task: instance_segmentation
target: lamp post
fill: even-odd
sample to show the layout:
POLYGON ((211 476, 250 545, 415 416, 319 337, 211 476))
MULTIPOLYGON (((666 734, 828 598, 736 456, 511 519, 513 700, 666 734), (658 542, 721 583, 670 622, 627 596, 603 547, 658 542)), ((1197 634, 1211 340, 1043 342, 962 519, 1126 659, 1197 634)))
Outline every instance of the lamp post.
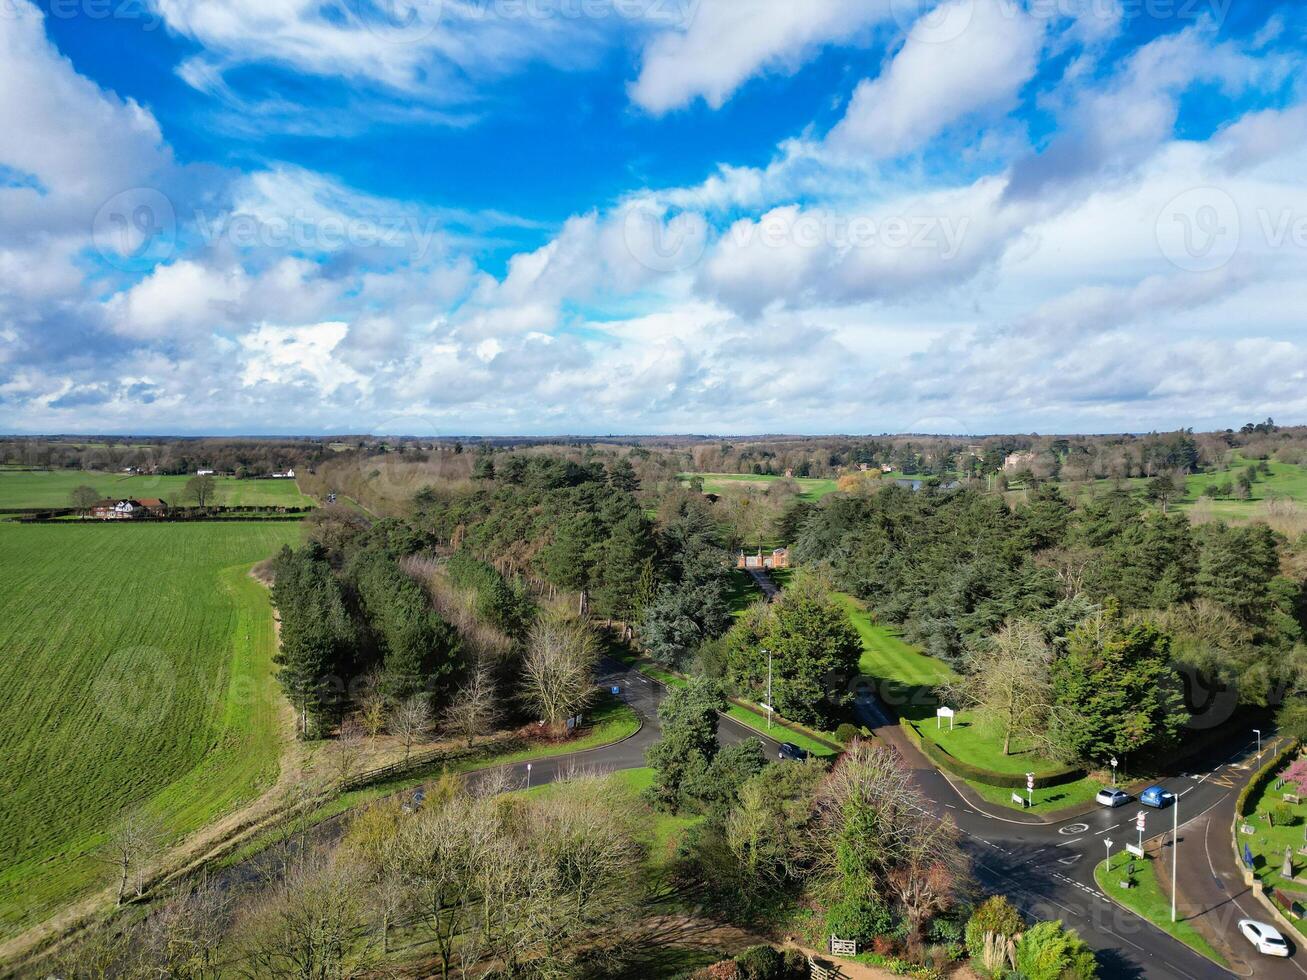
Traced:
POLYGON ((1261 737, 1263 732, 1259 729, 1254 729, 1254 732, 1257 738, 1257 752, 1258 762, 1261 763, 1262 754, 1261 737))
POLYGON ((767 653, 768 661, 767 699, 768 719, 768 731, 772 728, 773 703, 772 696, 772 652, 763 650, 767 653))
POLYGON ((530 789, 531 784, 532 764, 528 762, 526 765, 526 788, 530 789))
POLYGON ((1110 759, 1110 763, 1113 774, 1113 788, 1117 788, 1117 775, 1118 759, 1114 756, 1110 759))
POLYGON ((1172 857, 1171 923, 1177 922, 1176 901, 1176 876, 1178 861, 1178 818, 1179 794, 1174 797, 1173 808, 1173 834, 1172 857))

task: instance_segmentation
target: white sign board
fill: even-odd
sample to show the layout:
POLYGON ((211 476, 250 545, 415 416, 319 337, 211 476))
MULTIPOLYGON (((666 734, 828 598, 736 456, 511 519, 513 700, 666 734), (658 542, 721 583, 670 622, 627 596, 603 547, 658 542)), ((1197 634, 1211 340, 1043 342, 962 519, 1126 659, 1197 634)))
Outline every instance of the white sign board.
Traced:
POLYGON ((1028 801, 1018 793, 1012 793, 1012 801, 1024 809, 1028 805, 1028 801))
POLYGON ((941 727, 941 719, 948 718, 950 722, 950 730, 953 731, 955 713, 954 709, 947 707, 939 707, 937 710, 937 728, 941 727))
POLYGON ((1145 855, 1143 849, 1133 844, 1127 844, 1126 847, 1127 852, 1136 858, 1143 859, 1145 855))

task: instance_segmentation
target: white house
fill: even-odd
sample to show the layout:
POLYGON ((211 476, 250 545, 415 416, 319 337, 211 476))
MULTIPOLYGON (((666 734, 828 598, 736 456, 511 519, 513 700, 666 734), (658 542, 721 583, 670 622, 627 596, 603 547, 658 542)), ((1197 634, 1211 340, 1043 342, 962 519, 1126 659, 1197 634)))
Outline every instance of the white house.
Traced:
POLYGON ((215 475, 215 470, 211 469, 201 469, 196 471, 196 476, 211 476, 215 475))

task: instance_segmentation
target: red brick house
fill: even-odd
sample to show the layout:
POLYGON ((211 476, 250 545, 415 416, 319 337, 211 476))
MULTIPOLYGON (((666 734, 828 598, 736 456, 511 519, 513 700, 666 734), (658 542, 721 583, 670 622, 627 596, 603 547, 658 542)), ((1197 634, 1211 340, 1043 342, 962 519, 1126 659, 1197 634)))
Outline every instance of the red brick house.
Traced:
POLYGON ((737 568, 745 570, 753 569, 758 570, 785 569, 790 567, 788 548, 779 548, 766 555, 760 549, 756 555, 746 555, 742 550, 737 557, 737 568))
POLYGON ((91 516, 103 520, 125 520, 144 519, 167 515, 168 507, 166 501, 156 498, 147 498, 143 499, 107 499, 97 502, 91 509, 91 516))

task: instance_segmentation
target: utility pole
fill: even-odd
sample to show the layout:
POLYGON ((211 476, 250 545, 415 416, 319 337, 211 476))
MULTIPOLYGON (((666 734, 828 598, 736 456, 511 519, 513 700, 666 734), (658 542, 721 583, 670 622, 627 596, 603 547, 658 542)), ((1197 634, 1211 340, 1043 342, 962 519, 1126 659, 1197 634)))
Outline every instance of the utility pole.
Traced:
POLYGON ((1259 729, 1254 729, 1254 732, 1257 738, 1257 754, 1258 762, 1260 765, 1262 758, 1262 750, 1261 741, 1262 731, 1259 729))
POLYGON ((772 726, 773 705, 772 694, 772 653, 766 650, 768 658, 767 702, 768 712, 768 729, 771 730, 772 726))

